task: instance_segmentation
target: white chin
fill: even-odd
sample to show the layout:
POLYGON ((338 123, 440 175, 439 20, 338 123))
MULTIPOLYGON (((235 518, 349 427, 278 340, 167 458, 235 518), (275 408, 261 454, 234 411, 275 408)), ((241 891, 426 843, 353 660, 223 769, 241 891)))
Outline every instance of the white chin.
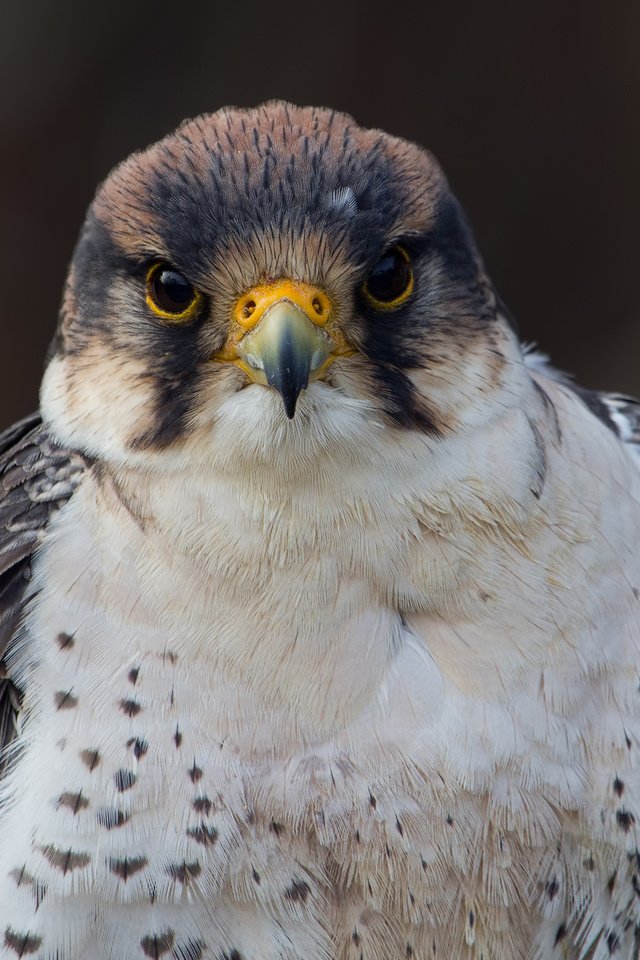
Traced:
POLYGON ((381 425, 370 402, 351 398, 322 382, 314 382, 299 396, 293 420, 287 418, 282 400, 277 390, 253 384, 235 393, 218 408, 214 426, 214 438, 216 453, 224 451, 232 463, 241 460, 284 468, 289 473, 294 465, 303 470, 332 454, 344 456, 346 449, 352 456, 355 449, 360 449, 367 436, 372 440, 379 435, 381 425))

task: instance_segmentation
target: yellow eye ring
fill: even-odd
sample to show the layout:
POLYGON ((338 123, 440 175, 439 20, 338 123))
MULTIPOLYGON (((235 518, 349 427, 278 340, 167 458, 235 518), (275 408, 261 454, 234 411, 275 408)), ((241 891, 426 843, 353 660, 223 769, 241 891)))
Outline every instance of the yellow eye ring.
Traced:
POLYGON ((371 270, 362 288, 362 293, 369 303, 377 309, 386 311, 395 309, 407 300, 413 292, 415 284, 410 256, 404 248, 398 245, 394 245, 387 250, 371 270))
POLYGON ((148 270, 146 276, 146 303, 155 315, 162 319, 177 323, 185 323, 192 319, 197 313, 204 299, 203 294, 196 290, 188 280, 168 263, 161 261, 153 264, 148 270))

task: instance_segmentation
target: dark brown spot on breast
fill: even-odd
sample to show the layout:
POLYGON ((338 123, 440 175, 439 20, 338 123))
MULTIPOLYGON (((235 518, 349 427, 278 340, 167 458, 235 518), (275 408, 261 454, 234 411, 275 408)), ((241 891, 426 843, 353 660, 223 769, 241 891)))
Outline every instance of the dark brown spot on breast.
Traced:
POLYGON ((98 810, 96 817, 98 824, 109 830, 118 828, 127 823, 130 818, 129 814, 114 808, 103 807, 98 810))
POLYGON ((173 737, 176 748, 180 748, 183 740, 183 736, 180 730, 178 725, 176 725, 175 732, 173 737))
POLYGON ((91 749, 81 750, 80 755, 81 759, 85 766, 87 766, 90 772, 94 771, 96 767, 100 764, 101 760, 100 754, 98 750, 91 749))
POLYGON ((205 794, 196 798, 193 802, 193 809, 197 812, 203 813, 206 817, 210 814, 213 806, 212 802, 205 794))
POLYGON ((26 864, 9 872, 9 876, 15 881, 17 887, 24 885, 29 886, 33 884, 34 880, 33 876, 26 871, 26 864))
POLYGON ((59 797, 56 804, 57 808, 64 807, 70 809, 75 816, 81 810, 88 808, 90 804, 88 799, 83 796, 82 791, 76 792, 63 792, 59 797))
POLYGON ((546 884, 545 888, 547 896, 550 901, 554 899, 557 894, 559 890, 559 885, 555 877, 546 884))
POLYGON ((611 956, 617 951, 620 944, 619 936, 614 931, 610 931, 607 935, 606 942, 608 951, 611 956))
POLYGON ((128 680, 131 684, 135 686, 137 682, 140 668, 136 667, 131 669, 130 669, 127 676, 128 680))
POLYGON ((130 717, 134 717, 140 713, 142 709, 141 705, 135 699, 125 699, 127 698, 119 700, 119 707, 124 714, 130 717))
POLYGON ((91 857, 89 853, 85 852, 77 852, 70 849, 61 849, 52 844, 40 848, 40 851, 50 864, 61 871, 65 875, 69 872, 86 867, 91 861, 91 857))
POLYGON ((375 810, 377 806, 377 801, 374 795, 370 792, 369 797, 369 804, 371 808, 375 810))
POLYGON ((613 788, 614 792, 618 797, 622 797, 625 787, 624 783, 620 779, 617 775, 613 782, 613 788))
POLYGON ((254 881, 257 885, 261 885, 261 877, 257 870, 253 867, 252 868, 252 877, 254 881))
POLYGON ((617 871, 615 871, 609 878, 606 885, 609 896, 613 894, 617 878, 617 871))
POLYGON ((168 929, 163 932, 150 934, 142 938, 140 942, 144 955, 154 960, 158 960, 172 949, 175 939, 175 934, 173 930, 168 929))
POLYGON ((78 698, 72 694, 70 690, 68 691, 56 691, 54 694, 54 700, 57 710, 61 710, 74 709, 78 704, 78 698))
POLYGON ((566 936, 566 927, 564 923, 561 923, 557 929, 554 944, 556 947, 566 936))
POLYGON ((102 761, 99 750, 80 750, 80 758, 85 766, 89 768, 91 774, 102 761))
POLYGON ((198 782, 203 776, 203 772, 201 768, 197 766, 196 762, 194 761, 193 765, 188 772, 189 776, 191 780, 194 784, 198 782))
POLYGON ((294 877, 291 884, 285 891, 285 898, 292 902, 306 902, 308 896, 310 892, 310 886, 305 882, 294 877))
POLYGON ((173 666, 177 663, 178 659, 178 655, 174 652, 170 650, 165 650, 162 655, 163 664, 167 664, 173 666))
POLYGON ((4 945, 15 952, 18 957, 23 957, 36 952, 40 947, 43 941, 41 937, 25 932, 19 932, 15 931, 10 927, 5 928, 4 945))
POLYGON ((200 875, 201 871, 201 864, 197 861, 189 862, 183 861, 179 863, 170 864, 166 869, 167 874, 175 880, 182 884, 186 884, 200 875))
POLYGON ((109 868, 111 872, 124 882, 126 883, 129 878, 145 868, 149 862, 145 856, 136 856, 134 857, 126 856, 122 858, 110 858, 109 863, 109 868))
POLYGON ((269 825, 269 829, 276 837, 280 837, 285 831, 284 825, 274 820, 272 820, 269 825))
POLYGON ((621 809, 616 812, 616 818, 619 828, 625 832, 625 833, 629 831, 636 821, 634 814, 627 810, 621 809))
POLYGON ((396 816, 395 826, 397 831, 402 838, 404 833, 402 825, 398 818, 396 816))
POLYGON ((132 738, 127 741, 127 747, 129 748, 133 747, 134 755, 136 759, 139 759, 147 753, 148 749, 148 742, 142 738, 132 738))
POLYGON ((58 645, 61 650, 70 650, 74 645, 75 641, 73 635, 66 632, 59 632, 56 637, 56 641, 58 645))
POLYGON ((116 789, 120 792, 125 792, 134 786, 137 780, 136 776, 132 771, 124 769, 120 769, 115 772, 114 779, 116 789))
POLYGON ((188 828, 186 832, 189 837, 201 845, 207 847, 214 845, 218 838, 218 832, 215 828, 207 826, 203 821, 200 826, 188 828))

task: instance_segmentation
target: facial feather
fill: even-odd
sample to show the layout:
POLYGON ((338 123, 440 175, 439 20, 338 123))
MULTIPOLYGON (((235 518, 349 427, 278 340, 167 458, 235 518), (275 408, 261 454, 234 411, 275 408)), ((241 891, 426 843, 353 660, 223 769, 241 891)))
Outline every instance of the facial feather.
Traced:
MULTIPOLYGON (((181 447, 200 425, 213 422, 238 393, 257 390, 239 369, 211 360, 226 341, 234 301, 253 285, 282 277, 317 285, 330 297, 340 333, 353 349, 353 356, 333 362, 323 378, 333 391, 333 410, 365 412, 369 420, 438 437, 458 430, 462 414, 484 390, 501 384, 503 364, 518 353, 458 205, 433 157, 422 149, 378 131, 362 130, 347 115, 277 103, 253 110, 225 110, 186 122, 173 134, 121 164, 102 185, 89 212, 74 255, 42 396, 44 412, 63 438, 81 448, 120 457, 132 451, 154 452, 181 447), (203 307, 191 322, 171 325, 152 315, 145 300, 145 276, 151 261, 168 261, 203 293, 203 307), (363 295, 362 286, 373 265, 397 242, 407 249, 415 282, 412 295, 396 310, 378 310, 363 295), (107 432, 103 424, 105 406, 114 409, 107 432), (87 397, 88 370, 94 399, 87 397)), ((285 417, 276 413, 282 433, 285 417)), ((272 406, 263 395, 265 412, 272 406)))

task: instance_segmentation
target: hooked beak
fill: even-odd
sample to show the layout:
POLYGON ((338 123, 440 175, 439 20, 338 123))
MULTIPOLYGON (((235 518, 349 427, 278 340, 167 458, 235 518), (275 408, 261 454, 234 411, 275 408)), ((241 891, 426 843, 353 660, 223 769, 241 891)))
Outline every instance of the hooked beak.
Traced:
POLYGON ((282 397, 286 414, 289 419, 293 418, 299 393, 307 387, 310 379, 323 368, 332 351, 332 343, 322 329, 313 324, 296 304, 283 298, 273 304, 264 314, 257 327, 243 338, 238 345, 238 353, 250 369, 252 378, 257 382, 263 382, 277 389, 282 397))
POLYGON ((332 303, 319 287, 286 279, 253 287, 237 301, 233 310, 233 321, 225 348, 213 359, 235 362, 253 382, 274 388, 281 394, 287 418, 292 419, 295 413, 298 397, 311 381, 319 378, 334 358, 354 353, 334 324, 332 303))

